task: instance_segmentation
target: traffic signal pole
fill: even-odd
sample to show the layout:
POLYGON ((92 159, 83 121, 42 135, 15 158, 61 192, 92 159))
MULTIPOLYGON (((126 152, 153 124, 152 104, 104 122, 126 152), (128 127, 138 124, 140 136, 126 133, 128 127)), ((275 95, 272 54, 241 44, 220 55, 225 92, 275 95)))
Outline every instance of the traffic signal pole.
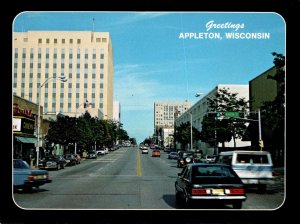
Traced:
POLYGON ((258 117, 259 131, 259 141, 260 151, 262 151, 263 145, 262 135, 261 130, 261 122, 260 109, 258 109, 258 117))

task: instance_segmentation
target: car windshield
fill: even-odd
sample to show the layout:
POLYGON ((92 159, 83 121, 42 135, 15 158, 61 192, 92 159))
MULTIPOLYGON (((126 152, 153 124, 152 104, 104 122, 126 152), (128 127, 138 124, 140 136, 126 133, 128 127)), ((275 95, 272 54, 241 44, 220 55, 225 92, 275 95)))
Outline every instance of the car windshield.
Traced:
POLYGON ((27 162, 26 161, 18 160, 14 160, 13 162, 14 168, 23 169, 29 169, 30 168, 27 162))
POLYGON ((195 154, 192 152, 185 152, 184 154, 183 152, 183 157, 193 156, 195 154))

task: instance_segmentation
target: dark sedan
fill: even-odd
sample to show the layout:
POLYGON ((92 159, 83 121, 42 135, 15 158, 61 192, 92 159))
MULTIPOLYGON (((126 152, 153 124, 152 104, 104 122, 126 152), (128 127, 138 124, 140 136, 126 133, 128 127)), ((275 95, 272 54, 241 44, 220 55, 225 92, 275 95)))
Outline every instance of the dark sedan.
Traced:
POLYGON ((49 155, 51 156, 46 156, 44 159, 39 162, 39 168, 42 169, 54 169, 58 170, 60 169, 64 169, 67 163, 67 162, 63 156, 57 155, 49 155))
POLYGON ((194 164, 188 164, 183 168, 182 172, 178 174, 178 177, 175 183, 176 202, 185 202, 185 206, 189 206, 192 201, 205 202, 212 202, 217 203, 221 202, 224 204, 231 204, 234 209, 242 209, 242 202, 246 200, 246 197, 244 185, 241 180, 233 170, 228 165, 212 164, 196 163, 194 164))

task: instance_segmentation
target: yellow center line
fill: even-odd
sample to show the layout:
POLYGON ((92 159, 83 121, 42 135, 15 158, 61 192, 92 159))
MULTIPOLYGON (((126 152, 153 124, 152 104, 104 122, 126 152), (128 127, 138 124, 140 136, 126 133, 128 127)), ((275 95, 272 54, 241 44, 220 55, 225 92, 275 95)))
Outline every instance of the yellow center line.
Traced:
POLYGON ((141 176, 142 175, 141 166, 141 160, 139 150, 137 152, 137 176, 141 176))

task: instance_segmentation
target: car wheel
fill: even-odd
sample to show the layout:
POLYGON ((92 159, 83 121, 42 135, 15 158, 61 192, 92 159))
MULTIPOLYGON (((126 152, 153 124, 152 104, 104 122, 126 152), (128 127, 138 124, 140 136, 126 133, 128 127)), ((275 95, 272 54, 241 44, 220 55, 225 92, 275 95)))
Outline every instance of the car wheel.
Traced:
POLYGON ((257 189, 259 193, 265 193, 266 191, 266 185, 264 184, 260 184, 262 185, 258 185, 257 189))
POLYGON ((242 207, 242 202, 240 201, 236 202, 234 202, 232 206, 234 210, 235 209, 241 209, 242 207))
POLYGON ((191 202, 190 198, 189 198, 187 193, 185 191, 184 199, 185 207, 189 208, 191 204, 191 202))
POLYGON ((23 189, 24 192, 32 192, 33 188, 32 190, 32 186, 24 186, 23 189))
POLYGON ((179 192, 177 190, 175 186, 175 203, 177 204, 181 204, 182 203, 182 199, 179 192))

